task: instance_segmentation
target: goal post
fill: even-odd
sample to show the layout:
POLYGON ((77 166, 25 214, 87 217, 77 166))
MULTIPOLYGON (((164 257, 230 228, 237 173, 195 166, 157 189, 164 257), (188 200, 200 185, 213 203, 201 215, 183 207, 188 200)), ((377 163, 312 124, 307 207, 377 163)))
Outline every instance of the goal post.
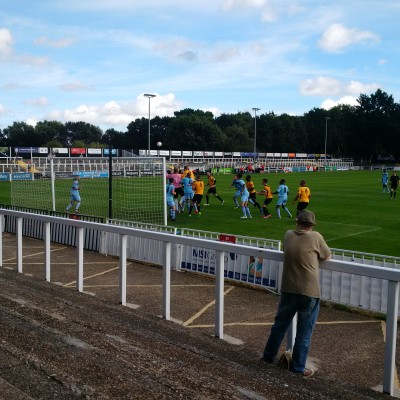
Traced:
MULTIPOLYGON (((71 160, 71 165, 63 171, 55 172, 52 160, 50 160, 48 169, 29 174, 22 179, 11 181, 11 204, 15 206, 64 212, 70 201, 70 196, 73 180, 79 175, 79 190, 81 201, 79 212, 83 214, 107 218, 109 214, 110 194, 112 198, 112 217, 121 220, 167 225, 167 212, 165 194, 165 175, 166 167, 165 158, 151 157, 136 157, 123 160, 112 159, 112 193, 109 193, 109 171, 102 169, 94 169, 92 164, 89 169, 84 160, 78 165, 71 160)), ((70 212, 74 211, 75 207, 71 207, 70 212)))

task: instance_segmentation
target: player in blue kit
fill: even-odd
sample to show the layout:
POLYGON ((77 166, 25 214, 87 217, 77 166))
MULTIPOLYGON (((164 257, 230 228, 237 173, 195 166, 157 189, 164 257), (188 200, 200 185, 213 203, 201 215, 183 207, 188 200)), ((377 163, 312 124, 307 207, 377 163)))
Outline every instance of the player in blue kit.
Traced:
MULTIPOLYGON (((234 196, 233 195, 233 199, 235 206, 235 208, 239 208, 239 204, 237 200, 241 195, 242 184, 241 184, 240 180, 242 176, 242 174, 238 173, 237 176, 236 174, 232 183, 228 188, 235 187, 236 190, 234 196)), ((243 184, 245 185, 244 181, 242 179, 243 184)))
POLYGON ((180 203, 182 212, 184 211, 184 208, 186 204, 188 210, 189 212, 191 201, 192 199, 194 194, 192 185, 194 181, 191 177, 190 171, 185 177, 181 179, 180 184, 182 185, 183 189, 184 196, 181 199, 180 203))
POLYGON ((241 179, 243 174, 239 173, 235 176, 235 177, 232 183, 229 187, 235 187, 236 191, 234 196, 233 199, 237 208, 239 208, 239 206, 236 199, 240 197, 241 201, 241 206, 243 214, 244 215, 240 218, 243 219, 252 218, 250 211, 248 207, 249 193, 246 187, 246 186, 245 182, 241 179))
POLYGON ((75 213, 79 213, 79 208, 81 204, 80 190, 79 181, 79 175, 74 175, 71 188, 70 191, 70 202, 64 211, 68 212, 73 205, 75 204, 75 213))
POLYGON ((292 217, 292 215, 286 206, 286 205, 288 198, 289 190, 285 183, 285 179, 281 179, 278 187, 274 194, 278 194, 278 198, 277 202, 276 209, 278 216, 278 218, 281 218, 280 206, 286 212, 289 217, 292 217))
POLYGON ((172 221, 176 220, 175 199, 174 200, 175 192, 175 188, 173 184, 174 180, 173 178, 169 178, 169 179, 166 186, 166 199, 167 205, 170 209, 170 216, 172 221))

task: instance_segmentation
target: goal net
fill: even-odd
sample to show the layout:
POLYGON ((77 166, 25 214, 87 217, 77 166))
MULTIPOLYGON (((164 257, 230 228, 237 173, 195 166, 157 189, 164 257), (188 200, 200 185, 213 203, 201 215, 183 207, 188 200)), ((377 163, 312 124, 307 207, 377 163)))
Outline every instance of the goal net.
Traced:
POLYGON ((80 214, 130 221, 159 224, 166 224, 165 185, 165 159, 147 157, 112 160, 112 179, 109 178, 109 173, 103 160, 101 165, 97 170, 91 162, 90 170, 83 160, 78 167, 74 164, 63 163, 64 169, 54 168, 53 163, 45 170, 28 175, 22 180, 11 180, 11 202, 13 206, 25 207, 31 209, 40 209, 64 212, 70 203, 71 191, 77 176, 81 201, 78 207, 78 201, 74 201, 68 212, 73 213, 77 207, 80 214))

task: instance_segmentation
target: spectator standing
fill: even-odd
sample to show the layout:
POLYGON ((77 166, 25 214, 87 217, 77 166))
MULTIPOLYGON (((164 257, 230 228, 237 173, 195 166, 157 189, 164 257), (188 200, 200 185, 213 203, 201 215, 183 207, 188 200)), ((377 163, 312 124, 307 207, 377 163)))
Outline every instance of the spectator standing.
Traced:
POLYGON ((263 361, 273 363, 281 345, 283 339, 296 313, 298 314, 296 336, 289 368, 290 371, 308 377, 313 376, 314 370, 305 367, 311 341, 312 333, 318 316, 320 303, 319 268, 320 261, 331 259, 331 252, 321 234, 312 230, 316 223, 315 216, 312 212, 304 211, 298 214, 296 229, 287 231, 284 238, 284 258, 280 301, 273 325, 263 355, 263 361))

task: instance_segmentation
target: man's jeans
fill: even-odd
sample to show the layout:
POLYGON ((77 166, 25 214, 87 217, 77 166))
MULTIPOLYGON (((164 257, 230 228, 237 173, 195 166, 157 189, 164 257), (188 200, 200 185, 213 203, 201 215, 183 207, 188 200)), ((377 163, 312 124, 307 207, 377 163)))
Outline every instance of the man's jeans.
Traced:
POLYGON ((283 339, 289 327, 296 312, 298 312, 297 329, 294 347, 292 353, 292 361, 291 370, 294 372, 303 372, 304 370, 311 341, 312 332, 319 312, 320 299, 297 294, 287 293, 282 293, 274 324, 272 327, 264 352, 264 360, 268 362, 273 362, 278 352, 283 339))

